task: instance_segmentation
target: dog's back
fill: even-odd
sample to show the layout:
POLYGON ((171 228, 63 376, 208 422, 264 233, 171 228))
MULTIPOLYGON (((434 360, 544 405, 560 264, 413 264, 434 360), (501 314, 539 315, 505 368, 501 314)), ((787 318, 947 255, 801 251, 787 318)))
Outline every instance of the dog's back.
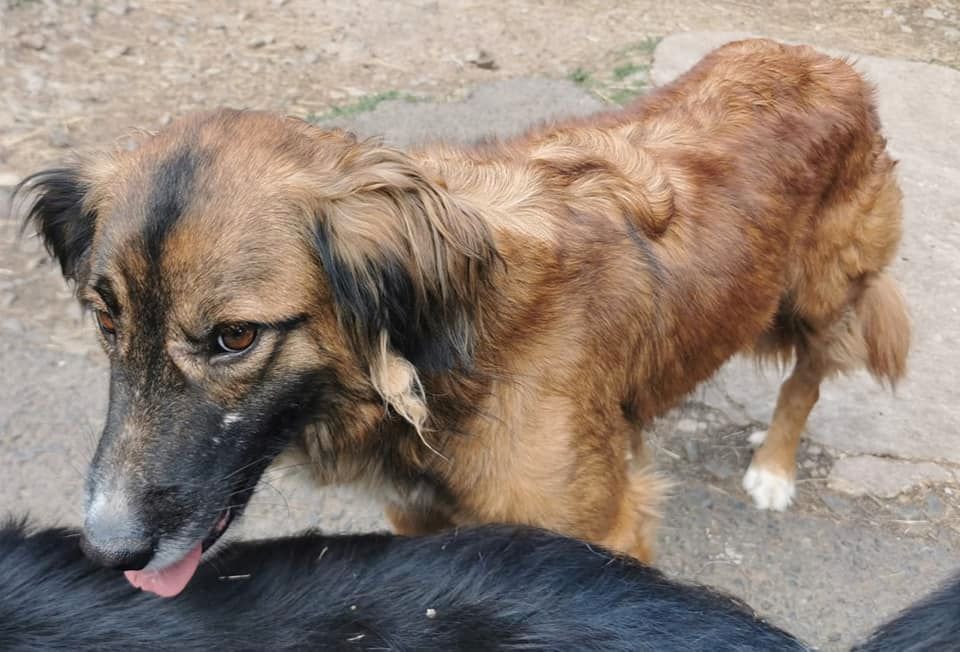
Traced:
POLYGON ((266 542, 236 544, 201 570, 181 596, 166 600, 135 591, 117 572, 99 569, 82 557, 74 531, 48 529, 28 536, 21 525, 11 525, 0 531, 0 650, 100 649, 369 649, 770 650, 804 650, 794 638, 764 623, 734 601, 699 588, 677 585, 653 570, 576 541, 530 529, 486 528, 417 539, 377 535, 340 537, 305 536, 266 542))
MULTIPOLYGON (((795 359, 793 375, 783 384, 769 430, 753 434, 750 442, 760 446, 742 483, 760 508, 784 509, 793 500, 796 449, 823 379, 864 368, 882 383, 893 385, 905 375, 911 328, 907 309, 896 283, 886 271, 900 242, 902 225, 901 194, 873 99, 874 87, 848 63, 805 46, 789 46, 764 39, 732 43, 715 50, 675 83, 637 103, 636 111, 658 155, 672 162, 677 187, 695 187, 684 196, 691 204, 688 211, 709 226, 714 245, 742 240, 741 259, 708 255, 721 266, 739 264, 751 272, 724 278, 725 287, 736 287, 750 276, 753 286, 739 285, 742 301, 728 301, 717 330, 756 338, 749 350, 762 358, 795 359), (751 318, 767 322, 758 328, 744 328, 751 318), (747 315, 736 314, 741 307, 752 305, 747 315), (777 293, 773 303, 765 292, 777 293)), ((694 287, 713 296, 723 295, 694 278, 694 287)), ((685 368, 679 378, 691 378, 685 368)))
POLYGON ((855 652, 947 652, 960 650, 960 575, 958 575, 939 590, 907 609, 895 618, 881 627, 863 644, 855 648, 855 652))
MULTIPOLYGON (((0 650, 54 650, 221 649, 253 650, 330 649, 641 650, 805 650, 795 638, 755 617, 746 606, 703 588, 675 583, 652 569, 572 539, 527 528, 487 527, 422 538, 375 535, 325 537, 317 535, 235 544, 203 567, 182 595, 168 600, 134 590, 117 572, 101 569, 82 557, 76 531, 50 528, 29 535, 21 522, 0 528, 0 650)), ((960 576, 876 631, 856 652, 905 651, 928 652, 960 649, 960 581, 960 576)))

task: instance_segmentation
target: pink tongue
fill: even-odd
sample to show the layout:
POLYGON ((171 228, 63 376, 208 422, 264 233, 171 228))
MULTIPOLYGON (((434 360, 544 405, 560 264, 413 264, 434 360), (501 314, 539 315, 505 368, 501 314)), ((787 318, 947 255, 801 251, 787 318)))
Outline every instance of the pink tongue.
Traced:
POLYGON ((202 544, 198 544, 181 560, 165 568, 155 571, 125 571, 124 576, 135 587, 153 593, 161 597, 173 597, 180 593, 186 586, 198 567, 202 552, 202 544))

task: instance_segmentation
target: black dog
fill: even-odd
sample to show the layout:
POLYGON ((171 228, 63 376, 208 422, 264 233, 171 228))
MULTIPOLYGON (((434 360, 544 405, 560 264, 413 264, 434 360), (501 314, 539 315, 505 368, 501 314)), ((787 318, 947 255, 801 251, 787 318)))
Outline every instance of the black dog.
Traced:
POLYGON ((907 609, 897 617, 881 627, 863 644, 854 648, 854 652, 960 652, 960 574, 939 590, 907 609))
POLYGON ((389 535, 329 536, 312 535, 232 545, 203 566, 181 595, 167 600, 133 589, 118 571, 104 570, 82 556, 77 531, 53 528, 28 535, 22 525, 9 525, 0 531, 0 650, 77 650, 192 649, 267 650, 316 649, 388 650, 806 650, 797 639, 761 621, 745 606, 709 591, 672 582, 653 569, 580 542, 536 530, 499 527, 473 529, 422 538, 403 538, 389 535))
MULTIPOLYGON (((164 599, 135 590, 118 572, 103 569, 83 557, 76 530, 50 529, 28 534, 21 523, 0 528, 0 650, 59 650, 216 649, 249 650, 334 649, 367 650, 768 650, 787 651, 808 649, 794 637, 759 620, 746 606, 706 589, 672 582, 657 571, 574 540, 527 528, 487 527, 421 538, 404 538, 387 535, 337 536, 305 535, 292 538, 236 544, 205 565, 178 598, 164 599)), ((960 650, 960 577, 879 630, 859 650, 863 652, 960 650)))

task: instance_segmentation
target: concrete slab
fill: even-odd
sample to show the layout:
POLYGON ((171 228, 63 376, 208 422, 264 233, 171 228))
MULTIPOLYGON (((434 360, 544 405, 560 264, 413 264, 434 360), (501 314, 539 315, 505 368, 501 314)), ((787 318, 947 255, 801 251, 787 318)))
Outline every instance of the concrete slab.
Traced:
POLYGON ((437 104, 394 100, 381 103, 372 111, 347 118, 327 122, 327 126, 342 126, 364 136, 380 136, 386 142, 399 146, 435 141, 470 142, 494 135, 501 137, 516 135, 537 124, 555 118, 572 115, 585 115, 602 109, 605 105, 595 97, 586 93, 574 83, 564 80, 532 79, 514 79, 494 82, 477 87, 461 101, 437 104))
POLYGON ((957 479, 951 470, 943 466, 928 462, 911 462, 878 457, 869 455, 859 455, 836 460, 828 479, 828 485, 831 489, 852 495, 871 495, 884 498, 891 498, 919 486, 937 483, 954 483, 957 479))
POLYGON ((812 515, 795 510, 780 515, 757 511, 746 500, 696 478, 686 478, 668 505, 660 538, 661 566, 675 576, 719 588, 743 598, 760 613, 823 650, 848 650, 850 646, 907 604, 930 591, 957 567, 957 551, 934 541, 892 535, 886 530, 827 515, 812 515))

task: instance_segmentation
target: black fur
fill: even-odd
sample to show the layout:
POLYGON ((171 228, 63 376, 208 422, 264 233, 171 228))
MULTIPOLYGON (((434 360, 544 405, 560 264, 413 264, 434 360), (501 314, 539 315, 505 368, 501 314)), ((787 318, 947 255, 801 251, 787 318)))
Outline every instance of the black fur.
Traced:
POLYGON ((426 296, 418 296, 409 273, 400 261, 392 261, 378 265, 369 262, 366 270, 355 270, 338 256, 332 245, 329 227, 322 225, 317 229, 314 241, 319 259, 327 275, 346 326, 362 340, 363 348, 376 350, 377 338, 382 331, 387 333, 392 347, 422 372, 428 373, 469 368, 472 361, 472 316, 469 304, 459 305, 453 297, 441 297, 439 292, 427 289, 426 296), (360 281, 359 273, 375 280, 375 287, 360 281))
POLYGON ((327 649, 372 650, 700 650, 805 650, 796 639, 756 618, 745 606, 705 589, 674 583, 653 569, 570 539, 526 528, 489 527, 412 539, 383 535, 325 537, 317 535, 233 545, 201 569, 182 595, 165 600, 132 589, 119 573, 99 568, 82 556, 75 531, 53 529, 27 535, 21 525, 9 525, 0 532, 0 650, 72 650, 205 649, 258 650, 327 649))
MULTIPOLYGON (((219 430, 222 411, 199 399, 194 388, 157 386, 156 378, 170 375, 167 362, 133 383, 121 365, 111 366, 110 400, 106 422, 87 476, 87 497, 93 496, 95 485, 105 473, 114 473, 123 436, 124 419, 131 409, 131 393, 139 388, 141 398, 155 398, 164 408, 153 415, 155 431, 163 434, 165 445, 152 447, 150 455, 144 457, 135 477, 127 481, 128 498, 136 508, 138 537, 157 544, 164 539, 202 540, 225 507, 230 506, 234 518, 242 513, 262 474, 272 461, 317 413, 333 413, 344 408, 333 401, 342 394, 338 380, 330 369, 286 375, 281 381, 264 379, 256 393, 248 397, 242 412, 245 418, 220 436, 229 437, 230 446, 208 446, 209 433, 219 430)), ((115 561, 94 554, 104 565, 113 565, 115 561)), ((127 565, 124 569, 137 569, 137 565, 127 565)))
POLYGON ((186 210, 193 194, 197 171, 203 164, 203 155, 194 150, 188 145, 178 150, 168 159, 159 164, 153 176, 150 192, 145 211, 146 219, 142 236, 149 259, 159 275, 160 262, 164 241, 186 210))
POLYGON ((113 316, 117 317, 121 315, 122 310, 113 285, 108 278, 97 278, 92 285, 94 289, 101 297, 113 316))
POLYGON ((17 201, 26 195, 33 195, 32 203, 26 214, 25 227, 32 225, 42 238, 47 249, 57 260, 65 278, 75 281, 81 276, 80 270, 92 243, 96 218, 94 213, 85 209, 83 204, 89 188, 73 168, 59 168, 39 172, 28 177, 19 183, 13 191, 12 201, 17 201))
POLYGON ((855 652, 960 652, 960 575, 957 575, 938 591, 907 609, 895 618, 880 628, 863 644, 855 648, 855 652))
MULTIPOLYGON (((130 294, 139 311, 138 345, 141 370, 151 376, 153 381, 146 385, 167 387, 172 383, 156 383, 162 378, 161 371, 172 371, 165 352, 166 320, 170 310, 169 294, 161 262, 166 240, 187 209, 195 189, 196 177, 203 160, 202 156, 186 144, 159 164, 153 173, 149 191, 143 211, 145 218, 141 236, 148 263, 148 273, 130 286, 130 294)), ((138 275, 127 274, 128 283, 138 275)))

